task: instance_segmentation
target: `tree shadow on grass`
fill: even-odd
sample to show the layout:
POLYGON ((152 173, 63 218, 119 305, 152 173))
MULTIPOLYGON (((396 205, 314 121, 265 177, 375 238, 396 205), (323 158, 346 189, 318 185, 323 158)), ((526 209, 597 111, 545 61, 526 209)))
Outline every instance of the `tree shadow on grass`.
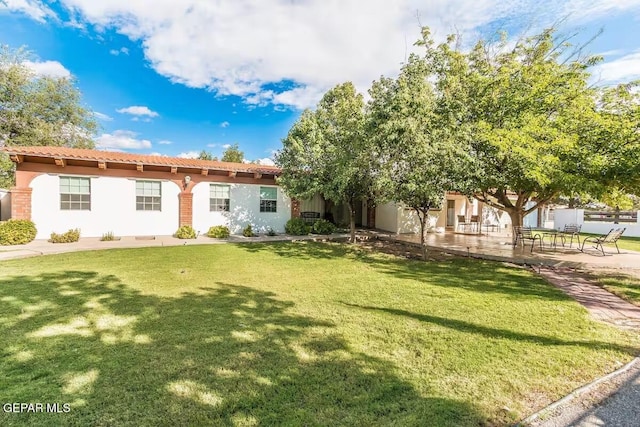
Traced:
POLYGON ((365 264, 380 272, 397 278, 423 282, 436 286, 447 288, 457 288, 480 293, 496 293, 506 295, 512 298, 528 298, 533 297, 556 301, 569 300, 570 298, 541 279, 533 276, 525 270, 507 267, 496 262, 461 258, 438 262, 425 262, 421 260, 413 260, 370 252, 356 245, 302 241, 300 242, 282 242, 245 244, 237 246, 252 253, 266 253, 275 254, 282 257, 300 260, 323 259, 327 260, 349 258, 365 264))
POLYGON ((425 314, 415 313, 400 309, 360 305, 343 302, 344 305, 372 311, 377 311, 410 318, 423 322, 433 324, 463 332, 475 334, 494 339, 505 339, 519 341, 526 341, 534 344, 548 346, 577 346, 591 349, 600 350, 608 349, 623 352, 628 354, 634 356, 640 353, 640 349, 630 346, 623 346, 613 343, 598 341, 581 341, 565 340, 554 337, 539 335, 527 334, 506 329, 492 328, 464 321, 425 314))
POLYGON ((419 395, 412 385, 397 376, 389 362, 353 351, 331 323, 289 313, 294 303, 275 299, 273 294, 234 284, 212 282, 193 292, 171 298, 139 293, 114 276, 84 271, 68 271, 59 273, 16 276, 0 279, 0 333, 3 338, 0 363, 0 402, 72 403, 71 412, 64 414, 28 413, 0 413, 1 425, 326 425, 481 425, 493 421, 471 403, 440 397, 435 392, 419 395))

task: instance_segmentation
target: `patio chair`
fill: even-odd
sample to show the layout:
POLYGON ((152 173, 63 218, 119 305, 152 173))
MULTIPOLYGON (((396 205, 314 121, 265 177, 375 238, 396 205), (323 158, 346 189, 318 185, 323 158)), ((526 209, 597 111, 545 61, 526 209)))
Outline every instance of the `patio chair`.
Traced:
POLYGON ((470 221, 471 229, 475 231, 479 231, 478 228, 480 225, 479 219, 479 215, 472 215, 470 221))
POLYGON ((574 236, 577 240, 578 248, 580 247, 580 241, 579 234, 581 229, 581 225, 573 224, 565 224, 564 229, 557 234, 562 240, 562 246, 565 247, 566 239, 570 237, 570 249, 572 246, 574 236))
POLYGON ((534 233, 530 227, 524 226, 514 226, 514 241, 513 246, 516 247, 519 241, 524 248, 525 241, 531 241, 531 253, 535 245, 536 240, 538 240, 541 251, 543 247, 542 235, 538 233, 534 233))
POLYGON ((466 223, 466 219, 465 215, 457 215, 457 231, 462 225, 464 231, 467 225, 471 224, 467 222, 466 223))
POLYGON ((593 248, 597 250, 599 247, 602 252, 603 256, 607 255, 604 250, 604 244, 614 244, 617 250, 618 254, 620 254, 620 251, 617 242, 627 228, 619 228, 617 229, 611 229, 606 235, 586 237, 583 241, 582 247, 580 250, 584 253, 584 247, 587 242, 593 243, 593 248))

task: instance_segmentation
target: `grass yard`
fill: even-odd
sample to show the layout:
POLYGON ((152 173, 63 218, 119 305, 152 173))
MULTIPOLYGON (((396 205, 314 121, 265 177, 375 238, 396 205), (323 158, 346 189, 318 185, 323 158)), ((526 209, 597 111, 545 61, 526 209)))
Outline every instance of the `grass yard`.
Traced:
POLYGON ((640 277, 638 274, 632 275, 623 271, 621 272, 610 272, 594 274, 597 281, 603 287, 611 292, 632 303, 640 306, 640 277))
POLYGON ((470 259, 427 263, 403 259, 338 244, 306 243, 278 243, 129 249, 76 253, 0 262, 0 402, 71 403, 70 413, 0 413, 0 425, 240 425, 385 425, 456 426, 507 425, 630 360, 640 349, 638 334, 618 330, 590 320, 583 308, 527 271, 470 259))

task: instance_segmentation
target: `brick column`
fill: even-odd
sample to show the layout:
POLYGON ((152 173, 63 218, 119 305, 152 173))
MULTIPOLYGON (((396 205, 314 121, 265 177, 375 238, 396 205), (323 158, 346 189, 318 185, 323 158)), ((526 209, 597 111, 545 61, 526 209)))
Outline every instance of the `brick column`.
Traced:
POLYGON ((293 199, 292 197, 291 202, 291 218, 299 218, 300 216, 300 203, 298 199, 293 199))
POLYGON ((193 224, 192 218, 193 216, 193 193, 186 192, 182 191, 184 192, 179 193, 179 226, 187 225, 192 226, 193 224))
POLYGON ((376 207, 374 203, 370 200, 367 200, 367 227, 373 229, 376 227, 376 207))
POLYGON ((31 206, 32 188, 24 187, 21 188, 15 187, 11 189, 11 219, 20 219, 31 220, 31 206))

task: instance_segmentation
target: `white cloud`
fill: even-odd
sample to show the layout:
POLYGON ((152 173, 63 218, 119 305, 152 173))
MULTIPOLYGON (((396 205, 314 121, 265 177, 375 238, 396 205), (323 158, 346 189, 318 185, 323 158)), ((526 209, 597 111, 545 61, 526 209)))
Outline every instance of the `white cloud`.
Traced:
POLYGON ((223 143, 222 148, 227 149, 231 147, 231 144, 224 144, 223 143))
POLYGON ((154 156, 169 157, 165 154, 164 154, 157 152, 153 152, 149 153, 149 155, 154 156))
POLYGON ((109 52, 111 55, 118 56, 121 54, 128 55, 129 53, 129 52, 128 48, 124 47, 119 48, 121 49, 111 49, 109 52))
POLYGON ((607 83, 611 84, 638 79, 640 78, 640 50, 597 66, 593 73, 593 78, 602 83, 607 83))
POLYGON ((533 22, 537 27, 546 25, 569 13, 571 22, 593 21, 606 14, 635 10, 640 6, 640 0, 571 0, 560 2, 553 0, 475 0, 395 0, 307 0, 301 1, 279 0, 237 0, 232 2, 188 0, 177 2, 173 0, 60 0, 75 18, 93 25, 98 29, 112 29, 141 45, 146 58, 154 70, 173 81, 192 87, 209 89, 220 95, 236 95, 252 106, 273 105, 300 109, 313 105, 328 88, 349 79, 363 93, 379 75, 393 75, 398 72, 399 65, 414 48, 412 43, 419 37, 419 24, 429 25, 439 41, 452 31, 474 38, 481 29, 506 27, 519 29, 533 22))
POLYGON ((114 119, 106 114, 95 111, 93 114, 94 114, 94 116, 100 120, 107 121, 111 121, 114 119))
POLYGON ((152 144, 149 140, 135 138, 138 134, 135 132, 124 130, 117 130, 110 134, 104 133, 96 139, 96 147, 100 149, 107 150, 118 149, 116 150, 137 149, 146 149, 151 148, 152 144))
POLYGON ((181 153, 177 155, 177 157, 182 158, 196 158, 199 156, 200 152, 196 151, 190 151, 186 152, 181 152, 181 153))
POLYGON ((39 22, 45 22, 47 18, 55 18, 56 16, 54 12, 49 8, 47 6, 36 0, 0 0, 0 13, 5 10, 11 12, 16 12, 24 14, 39 22))
POLYGON ((222 121, 224 122, 220 123, 220 127, 225 128, 226 128, 231 124, 227 121, 222 121))
POLYGON ((257 160, 254 162, 260 165, 273 166, 275 166, 275 162, 270 158, 262 158, 257 160))
POLYGON ((161 140, 157 142, 159 143, 157 144, 164 145, 170 145, 174 142, 167 140, 161 140))
POLYGON ((48 61, 36 62, 27 60, 21 63, 33 71, 36 75, 49 77, 56 78, 67 78, 71 77, 71 72, 63 66, 60 62, 56 61, 48 61))
POLYGON ((132 106, 124 108, 118 109, 117 108, 116 112, 123 114, 128 114, 136 116, 140 116, 157 117, 159 114, 156 112, 151 110, 145 106, 132 106))

